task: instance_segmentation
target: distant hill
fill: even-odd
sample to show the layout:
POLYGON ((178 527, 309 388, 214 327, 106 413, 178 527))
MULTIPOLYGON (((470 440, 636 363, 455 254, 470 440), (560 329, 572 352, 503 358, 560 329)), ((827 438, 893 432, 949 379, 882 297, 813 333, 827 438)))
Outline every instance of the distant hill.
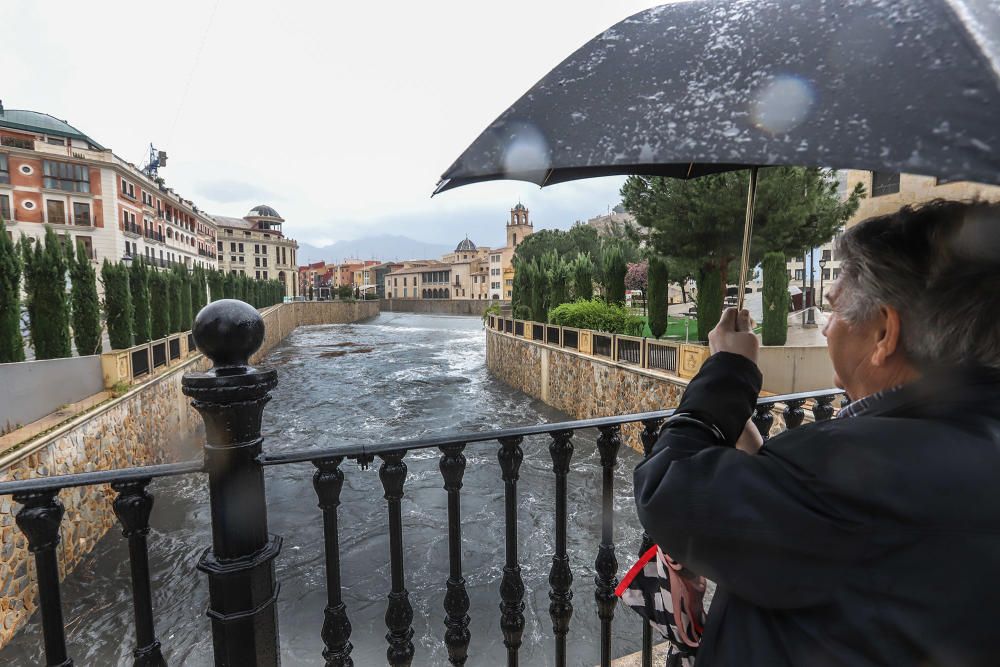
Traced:
POLYGON ((454 247, 444 244, 430 243, 416 240, 405 236, 384 234, 359 239, 338 241, 328 246, 316 246, 303 242, 299 242, 298 263, 302 265, 312 262, 325 261, 331 263, 336 263, 348 258, 363 259, 377 259, 385 261, 413 259, 440 259, 441 255, 453 251, 454 247))

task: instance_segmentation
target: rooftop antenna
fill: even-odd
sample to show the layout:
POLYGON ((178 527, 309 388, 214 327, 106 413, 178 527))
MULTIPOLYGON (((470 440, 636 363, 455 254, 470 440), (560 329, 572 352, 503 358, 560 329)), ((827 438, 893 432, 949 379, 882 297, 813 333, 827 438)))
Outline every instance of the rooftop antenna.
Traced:
POLYGON ((167 153, 164 151, 158 151, 151 142, 149 146, 149 155, 146 163, 141 170, 151 178, 158 179, 158 169, 166 166, 167 160, 167 153))

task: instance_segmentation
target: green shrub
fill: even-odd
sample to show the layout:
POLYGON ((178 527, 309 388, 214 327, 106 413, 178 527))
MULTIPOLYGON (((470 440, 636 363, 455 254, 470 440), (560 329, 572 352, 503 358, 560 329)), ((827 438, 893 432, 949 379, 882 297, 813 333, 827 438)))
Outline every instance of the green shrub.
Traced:
POLYGON ((46 359, 70 357, 72 353, 69 327, 70 309, 66 289, 67 264, 61 242, 51 227, 46 227, 44 250, 42 242, 34 244, 34 250, 26 253, 24 267, 31 337, 36 359, 46 359))
POLYGON ((133 346, 133 323, 134 313, 129 286, 130 280, 130 275, 120 263, 112 264, 105 259, 101 271, 104 290, 104 307, 106 324, 112 349, 125 349, 133 346))
POLYGON ((648 320, 651 333, 656 338, 662 337, 666 331, 668 322, 668 297, 669 284, 668 267, 665 261, 659 256, 654 256, 649 259, 648 274, 648 320))
POLYGON ((486 324, 488 321, 488 319, 491 315, 496 316, 500 315, 500 305, 495 303, 488 306, 484 311, 482 318, 483 323, 486 324))
POLYGON ((96 282, 96 274, 81 244, 77 249, 77 255, 70 265, 73 334, 77 352, 80 356, 99 354, 102 350, 102 328, 100 318, 100 306, 96 282))
POLYGON ((610 304, 598 299, 588 301, 579 301, 560 305, 549 312, 549 322, 557 325, 613 333, 637 336, 641 336, 644 328, 644 322, 642 318, 630 314, 621 304, 610 304))
POLYGON ((135 260, 129 268, 129 288, 131 295, 133 318, 133 332, 136 344, 145 343, 151 341, 151 318, 149 280, 149 268, 141 256, 135 260))
POLYGON ((762 344, 767 345, 785 345, 787 338, 787 323, 789 304, 788 281, 787 267, 784 254, 779 252, 772 252, 765 255, 762 263, 763 279, 762 305, 763 309, 762 318, 762 344))
POLYGON ((20 283, 22 271, 22 262, 21 255, 17 247, 7 236, 4 220, 0 219, 0 363, 18 362, 24 360, 23 339, 20 328, 20 283))

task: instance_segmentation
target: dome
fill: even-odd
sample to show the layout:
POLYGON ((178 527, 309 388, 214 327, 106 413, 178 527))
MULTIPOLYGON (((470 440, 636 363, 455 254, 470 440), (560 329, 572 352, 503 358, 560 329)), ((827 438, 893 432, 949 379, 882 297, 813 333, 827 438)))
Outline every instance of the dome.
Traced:
POLYGON ((514 207, 513 211, 525 211, 527 210, 525 206, 522 203, 518 202, 518 204, 514 207))
POLYGON ((250 211, 246 217, 250 218, 253 217, 262 217, 275 218, 281 220, 281 216, 270 206, 261 204, 257 206, 250 210, 250 211))
POLYGON ((477 248, 475 244, 467 237, 459 243, 455 250, 456 253, 463 252, 475 252, 477 248))

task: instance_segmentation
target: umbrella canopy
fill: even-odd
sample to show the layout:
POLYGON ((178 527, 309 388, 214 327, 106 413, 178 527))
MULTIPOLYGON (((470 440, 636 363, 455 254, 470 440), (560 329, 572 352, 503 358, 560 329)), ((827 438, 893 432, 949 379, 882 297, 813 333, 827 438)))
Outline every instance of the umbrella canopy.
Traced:
POLYGON ((862 169, 923 174, 954 180, 1000 183, 1000 3, 996 0, 698 0, 666 5, 631 16, 593 39, 556 67, 489 126, 444 174, 434 194, 466 184, 497 179, 527 180, 542 186, 587 177, 627 174, 659 175, 686 178, 750 166, 788 165, 862 169))

